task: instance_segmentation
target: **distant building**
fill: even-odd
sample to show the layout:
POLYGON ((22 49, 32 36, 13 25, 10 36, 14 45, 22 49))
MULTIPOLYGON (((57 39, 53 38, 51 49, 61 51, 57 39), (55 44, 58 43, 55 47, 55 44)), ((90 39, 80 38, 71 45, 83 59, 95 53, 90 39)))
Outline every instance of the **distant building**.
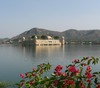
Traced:
POLYGON ((65 43, 64 38, 63 36, 61 39, 55 39, 50 36, 47 36, 47 39, 37 39, 37 37, 35 37, 35 41, 34 42, 36 46, 51 45, 64 45, 64 41, 65 43))
POLYGON ((34 36, 34 39, 27 40, 26 41, 24 37, 23 42, 26 44, 39 46, 52 45, 64 45, 65 43, 64 37, 62 37, 58 39, 54 39, 54 38, 50 36, 45 36, 48 38, 45 39, 39 38, 36 36, 34 36))

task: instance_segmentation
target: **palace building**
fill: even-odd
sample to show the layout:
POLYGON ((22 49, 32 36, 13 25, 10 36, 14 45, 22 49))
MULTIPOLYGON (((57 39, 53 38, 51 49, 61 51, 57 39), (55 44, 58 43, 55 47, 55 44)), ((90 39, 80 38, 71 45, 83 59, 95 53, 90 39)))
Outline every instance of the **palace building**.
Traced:
POLYGON ((46 38, 42 39, 44 38, 39 38, 36 36, 34 36, 33 40, 32 37, 30 41, 29 38, 27 41, 24 36, 23 39, 24 44, 32 45, 41 46, 55 45, 64 45, 65 43, 64 37, 62 37, 58 39, 56 39, 50 36, 46 36, 46 38))

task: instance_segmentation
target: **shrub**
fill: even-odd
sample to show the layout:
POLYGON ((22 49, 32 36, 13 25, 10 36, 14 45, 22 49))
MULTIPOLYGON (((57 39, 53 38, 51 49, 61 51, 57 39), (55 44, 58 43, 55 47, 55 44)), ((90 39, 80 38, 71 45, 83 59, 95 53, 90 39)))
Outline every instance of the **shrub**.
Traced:
POLYGON ((59 39, 59 36, 54 36, 54 39, 59 39))
POLYGON ((92 63, 94 65, 98 63, 99 59, 98 58, 90 57, 83 57, 83 59, 82 60, 76 59, 72 61, 72 64, 67 65, 65 70, 66 71, 62 72, 63 67, 60 65, 56 66, 53 73, 52 73, 50 77, 46 76, 43 77, 44 72, 46 72, 50 70, 51 66, 49 63, 45 64, 45 63, 38 65, 36 69, 34 69, 30 72, 28 72, 24 74, 20 74, 20 75, 22 79, 18 85, 21 88, 93 88, 91 87, 96 88, 100 88, 100 81, 99 76, 100 78, 100 72, 92 72, 92 68, 91 67, 92 63))
POLYGON ((6 86, 5 82, 0 82, 0 88, 5 88, 6 86))
POLYGON ((42 39, 47 39, 47 36, 46 35, 42 35, 41 38, 42 39))

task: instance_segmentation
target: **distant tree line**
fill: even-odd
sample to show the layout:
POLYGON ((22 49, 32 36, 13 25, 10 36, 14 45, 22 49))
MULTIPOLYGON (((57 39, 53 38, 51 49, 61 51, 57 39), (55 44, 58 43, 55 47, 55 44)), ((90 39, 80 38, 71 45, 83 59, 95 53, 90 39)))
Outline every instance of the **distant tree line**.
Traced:
MULTIPOLYGON (((34 35, 30 37, 33 39, 35 39, 36 36, 37 38, 38 39, 48 39, 47 35, 43 35, 39 36, 38 35, 34 35)), ((53 39, 59 39, 59 36, 52 36, 53 39)))

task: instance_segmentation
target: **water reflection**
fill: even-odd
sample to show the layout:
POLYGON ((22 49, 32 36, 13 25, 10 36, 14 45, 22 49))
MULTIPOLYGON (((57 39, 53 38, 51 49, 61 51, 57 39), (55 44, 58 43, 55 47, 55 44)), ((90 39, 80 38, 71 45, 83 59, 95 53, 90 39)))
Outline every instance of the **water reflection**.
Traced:
POLYGON ((46 61, 50 59, 51 58, 55 58, 53 57, 58 56, 58 54, 64 53, 62 46, 35 46, 37 47, 31 46, 22 46, 24 47, 20 46, 19 49, 21 49, 21 53, 22 53, 24 57, 27 57, 27 59, 31 59, 33 61, 38 60, 42 60, 46 61), (59 53, 59 51, 60 51, 60 52, 59 53))
MULTIPOLYGON (((21 52, 23 55, 27 60, 24 61, 30 61, 32 65, 33 64, 35 66, 38 64, 50 62, 52 65, 52 66, 56 66, 56 65, 60 64, 64 66, 69 64, 74 59, 82 59, 84 57, 92 56, 100 58, 100 46, 94 45, 95 46, 84 45, 86 46, 82 45, 83 46, 79 45, 69 45, 65 46, 35 46, 37 47, 29 46, 24 47, 26 46, 23 47, 21 46, 18 48, 21 49, 21 52)), ((93 68, 96 70, 100 70, 98 67, 99 66, 100 66, 100 61, 99 63, 96 67, 98 68, 93 68)))
POLYGON ((41 47, 43 46, 38 46, 35 48, 36 56, 36 57, 40 58, 38 57, 43 57, 47 58, 54 54, 55 53, 56 55, 57 51, 59 51, 61 48, 61 46, 47 46, 41 47))
MULTIPOLYGON (((22 54, 26 59, 31 60, 33 63, 36 62, 34 63, 39 62, 52 62, 57 61, 56 63, 58 62, 59 65, 61 61, 62 62, 64 63, 64 61, 69 62, 73 59, 77 58, 80 59, 84 57, 91 56, 97 57, 100 58, 100 46, 92 46, 86 45, 88 46, 84 45, 86 46, 82 45, 84 46, 78 45, 70 45, 72 46, 66 45, 68 46, 35 46, 37 47, 31 46, 20 46, 18 52, 22 53, 22 54)), ((18 47, 17 48, 18 50, 18 47)))

